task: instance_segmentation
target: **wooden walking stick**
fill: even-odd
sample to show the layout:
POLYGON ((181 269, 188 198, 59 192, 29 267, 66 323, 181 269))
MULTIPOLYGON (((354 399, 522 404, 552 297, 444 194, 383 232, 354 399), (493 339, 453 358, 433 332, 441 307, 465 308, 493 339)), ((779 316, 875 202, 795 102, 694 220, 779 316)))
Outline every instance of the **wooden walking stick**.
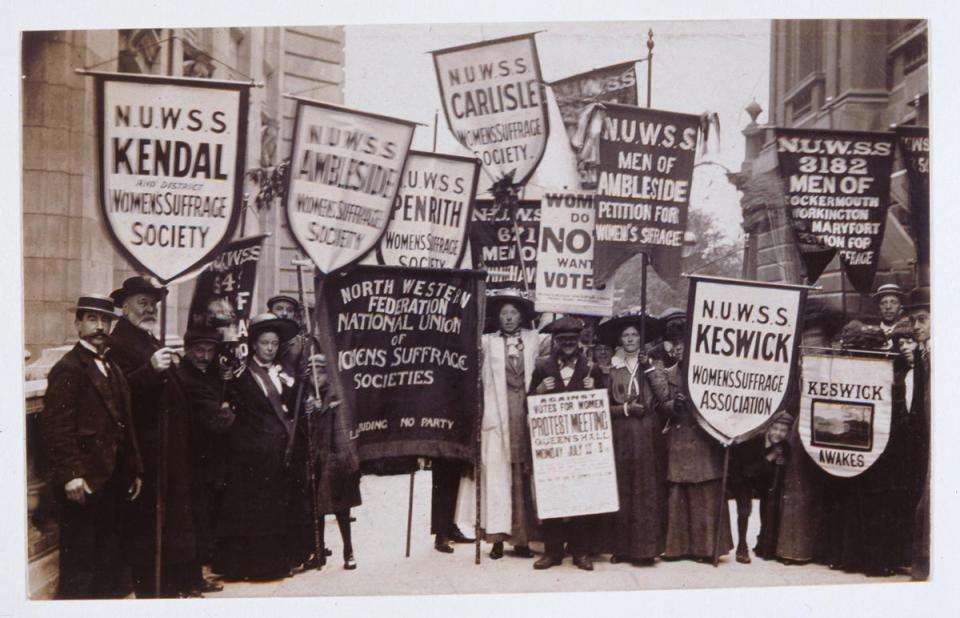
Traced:
MULTIPOLYGON (((165 371, 162 377, 161 397, 158 420, 159 426, 159 433, 157 479, 155 506, 155 544, 154 567, 154 597, 160 598, 162 582, 162 553, 163 523, 165 508, 166 471, 166 459, 168 436, 168 416, 165 407, 165 398, 163 394, 167 381, 167 376, 165 371)), ((159 336, 161 348, 166 346, 166 322, 167 302, 165 288, 160 301, 160 332, 159 336)))
POLYGON ((717 518, 715 528, 713 554, 713 566, 718 567, 719 559, 720 532, 723 520, 723 509, 727 507, 726 492, 731 444, 724 444, 724 459, 721 488, 717 518))

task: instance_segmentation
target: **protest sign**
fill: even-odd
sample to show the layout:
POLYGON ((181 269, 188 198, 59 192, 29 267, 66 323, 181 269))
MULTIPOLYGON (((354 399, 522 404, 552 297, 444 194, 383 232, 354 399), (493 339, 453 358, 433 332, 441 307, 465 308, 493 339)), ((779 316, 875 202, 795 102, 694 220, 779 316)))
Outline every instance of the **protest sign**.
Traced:
POLYGON ((442 102, 447 123, 457 141, 474 153, 495 182, 509 175, 515 185, 524 184, 536 168, 544 153, 549 132, 548 113, 534 34, 525 34, 445 49, 432 52, 442 102))
POLYGON ((802 357, 802 391, 800 403, 799 436, 804 449, 818 466, 833 476, 844 477, 855 477, 867 470, 883 453, 887 445, 891 428, 892 404, 893 362, 891 358, 882 356, 860 356, 855 353, 805 353, 802 357))
POLYGON ((597 69, 555 81, 550 84, 560 111, 567 134, 577 159, 581 189, 596 189, 598 154, 597 148, 602 121, 602 102, 611 102, 634 106, 638 105, 635 60, 624 63, 597 69))
POLYGON ((444 268, 455 268, 459 266, 465 250, 466 234, 471 217, 480 164, 475 159, 422 152, 410 152, 401 179, 400 186, 386 231, 377 249, 379 263, 387 265, 444 268))
POLYGON ((328 274, 357 262, 375 247, 386 229, 397 192, 415 126, 412 122, 342 108, 314 101, 298 99, 285 207, 286 221, 292 237, 322 273, 328 274))
POLYGON ((541 519, 613 512, 619 508, 608 394, 606 390, 590 390, 527 396, 528 420, 531 438, 537 518, 541 519))
POLYGON ((597 189, 597 214, 595 227, 594 274, 595 284, 602 285, 611 279, 620 265, 638 253, 646 253, 659 276, 671 284, 679 277, 684 234, 686 229, 692 177, 700 124, 699 116, 606 103, 599 143, 599 171, 597 189))
POLYGON ((595 198, 592 193, 570 192, 545 193, 541 206, 540 229, 536 266, 536 311, 541 312, 572 313, 582 315, 611 316, 613 312, 613 285, 598 291, 593 284, 593 233, 595 210, 595 198))
POLYGON ((348 273, 329 277, 317 275, 319 333, 343 403, 347 429, 356 442, 360 461, 406 456, 451 458, 472 461, 475 451, 473 433, 478 416, 479 292, 483 273, 475 271, 428 269, 359 265, 348 273))
POLYGON ((237 240, 227 245, 201 272, 197 277, 189 311, 189 323, 190 327, 205 326, 218 328, 223 335, 224 351, 229 351, 235 359, 244 359, 248 352, 245 340, 252 306, 258 265, 266 235, 258 235, 237 240))
POLYGON ((878 263, 889 201, 890 177, 894 151, 894 135, 887 133, 800 129, 776 129, 776 144, 780 173, 787 201, 787 212, 805 265, 808 282, 815 282, 838 251, 846 274, 857 291, 866 294, 870 293, 878 263))
POLYGON ((909 189, 909 200, 910 224, 917 252, 917 259, 920 267, 929 267, 930 262, 929 233, 929 131, 928 127, 898 126, 896 130, 900 151, 907 174, 909 189))
POLYGON ((760 431, 785 404, 796 378, 796 352, 799 342, 806 291, 804 287, 692 276, 688 295, 687 328, 683 366, 687 396, 708 432, 724 442, 741 441, 760 431))
POLYGON ((533 290, 536 284, 537 256, 540 228, 540 201, 520 200, 514 213, 511 209, 496 202, 487 200, 477 200, 470 232, 470 243, 473 267, 487 269, 487 290, 508 289, 533 290), (516 233, 513 218, 515 214, 516 220, 516 233), (522 253, 518 254, 518 244, 522 253))
POLYGON ((145 75, 96 73, 101 210, 106 228, 116 247, 136 270, 149 274, 166 284, 201 266, 230 240, 241 215, 246 144, 246 124, 250 84, 223 81, 159 78, 145 75))

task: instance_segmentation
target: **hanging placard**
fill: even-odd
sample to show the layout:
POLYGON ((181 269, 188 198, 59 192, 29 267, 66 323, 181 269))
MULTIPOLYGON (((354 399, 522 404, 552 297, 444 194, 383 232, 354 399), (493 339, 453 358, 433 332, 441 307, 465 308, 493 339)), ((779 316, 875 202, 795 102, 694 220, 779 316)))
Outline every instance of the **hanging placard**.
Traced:
POLYGON ((824 353, 804 353, 802 357, 802 392, 800 404, 799 431, 800 440, 806 452, 818 466, 830 474, 839 477, 854 477, 866 471, 883 453, 888 443, 891 425, 892 406, 893 362, 888 357, 824 353))
POLYGON ((894 150, 894 136, 888 133, 798 129, 776 129, 776 143, 780 173, 786 195, 788 215, 811 283, 816 281, 838 251, 846 274, 857 291, 863 294, 871 293, 878 263, 889 201, 890 179, 894 150))
POLYGON ((242 209, 242 189, 246 143, 246 123, 250 84, 231 82, 150 77, 145 75, 96 73, 99 146, 98 150, 101 213, 109 235, 118 249, 136 270, 152 275, 165 284, 195 270, 219 252, 232 236, 242 209))
POLYGON ((917 258, 920 266, 930 267, 930 255, 929 174, 929 129, 925 127, 899 126, 896 130, 901 154, 907 174, 909 189, 909 200, 910 224, 917 251, 917 258))
POLYGON ((441 268, 458 268, 465 251, 467 230, 471 219, 479 171, 479 163, 476 159, 424 152, 410 152, 387 229, 377 249, 378 261, 384 265, 441 268))
POLYGON ((727 441, 742 441, 760 430, 785 404, 796 378, 796 352, 800 336, 806 292, 802 287, 690 276, 687 313, 687 328, 683 366, 687 396, 704 425, 727 441))
POLYGON ((535 170, 544 153, 549 133, 548 113, 534 34, 526 34, 455 47, 432 52, 442 102, 447 123, 457 141, 474 153, 494 182, 510 175, 513 184, 522 185, 535 170))
POLYGON ((522 200, 518 202, 514 214, 510 208, 489 200, 477 200, 470 232, 470 244, 473 266, 488 270, 487 290, 508 289, 533 290, 536 284, 537 260, 540 226, 540 201, 522 200), (517 219, 514 227, 514 215, 517 219))
POLYGON ((321 273, 328 274, 357 262, 375 247, 386 229, 415 127, 412 122, 350 110, 314 101, 298 99, 285 207, 287 223, 292 237, 316 265, 321 273))
POLYGON ((595 211, 595 195, 591 193, 557 191, 545 193, 541 203, 540 231, 536 265, 536 311, 541 312, 571 313, 581 315, 609 316, 613 314, 613 285, 598 291, 593 284, 593 234, 595 211))

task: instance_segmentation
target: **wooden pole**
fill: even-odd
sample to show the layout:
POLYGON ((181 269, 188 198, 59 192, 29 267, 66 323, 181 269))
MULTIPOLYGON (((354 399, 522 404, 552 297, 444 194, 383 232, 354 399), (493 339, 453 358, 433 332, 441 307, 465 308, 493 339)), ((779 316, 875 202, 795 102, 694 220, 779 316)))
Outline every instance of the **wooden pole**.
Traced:
MULTIPOLYGON (((166 459, 168 436, 168 418, 165 407, 165 399, 162 393, 166 386, 166 375, 162 375, 162 387, 158 421, 159 425, 159 434, 158 457, 155 506, 155 545, 154 568, 154 590, 156 599, 160 597, 162 582, 162 561, 163 527, 165 504, 166 474, 166 459)), ((164 288, 160 302, 160 332, 159 336, 161 348, 166 346, 166 324, 167 302, 166 288, 164 288)))
POLYGON ((478 303, 477 333, 478 337, 477 344, 477 393, 475 437, 475 453, 474 474, 476 490, 475 495, 475 564, 479 565, 481 561, 481 517, 482 445, 482 419, 484 411, 482 374, 483 364, 482 340, 485 311, 485 280, 477 279, 475 286, 478 303))
POLYGON ((730 453, 730 444, 724 444, 724 461, 721 488, 714 538, 713 559, 713 566, 717 567, 719 563, 719 558, 720 532, 723 520, 723 510, 728 507, 725 493, 727 484, 730 453))
POLYGON ((646 103, 646 108, 652 108, 652 68, 653 52, 654 44, 652 27, 648 32, 648 39, 646 44, 648 49, 647 66, 647 80, 646 103))
POLYGON ((411 544, 412 519, 414 495, 415 475, 415 471, 410 473, 409 491, 407 520, 406 533, 406 546, 405 557, 410 558, 411 544))

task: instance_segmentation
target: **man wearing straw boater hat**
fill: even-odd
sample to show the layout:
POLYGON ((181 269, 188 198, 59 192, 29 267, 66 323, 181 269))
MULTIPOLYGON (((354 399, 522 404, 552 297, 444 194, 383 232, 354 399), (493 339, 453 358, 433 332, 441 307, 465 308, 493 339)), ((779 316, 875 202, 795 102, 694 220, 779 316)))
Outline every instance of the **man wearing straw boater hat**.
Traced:
POLYGON ((167 291, 136 275, 125 280, 121 287, 110 294, 123 315, 110 337, 115 360, 130 384, 132 411, 145 471, 142 498, 128 507, 124 515, 124 554, 131 567, 135 594, 140 598, 156 596, 155 581, 157 499, 161 500, 163 526, 161 552, 162 564, 160 597, 191 596, 195 587, 196 540, 192 500, 192 480, 194 473, 190 465, 190 422, 178 376, 171 369, 176 361, 175 352, 158 340, 156 334, 160 329, 157 306, 167 291), (161 462, 165 480, 162 494, 158 489, 161 462))
POLYGON ((48 467, 49 484, 59 504, 59 599, 107 598, 125 594, 119 588, 120 560, 117 530, 119 523, 118 508, 122 499, 135 500, 140 492, 142 469, 131 414, 128 384, 121 371, 108 355, 108 336, 115 319, 113 301, 105 296, 88 295, 80 297, 75 308, 75 323, 79 342, 56 363, 49 374, 43 410, 39 416, 40 437, 48 467))
MULTIPOLYGON (((873 295, 880 317, 879 327, 889 339, 897 323, 903 316, 903 305, 906 295, 897 283, 889 283, 880 286, 873 295)), ((886 349, 892 349, 892 343, 888 342, 886 349)))

